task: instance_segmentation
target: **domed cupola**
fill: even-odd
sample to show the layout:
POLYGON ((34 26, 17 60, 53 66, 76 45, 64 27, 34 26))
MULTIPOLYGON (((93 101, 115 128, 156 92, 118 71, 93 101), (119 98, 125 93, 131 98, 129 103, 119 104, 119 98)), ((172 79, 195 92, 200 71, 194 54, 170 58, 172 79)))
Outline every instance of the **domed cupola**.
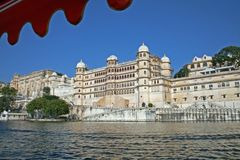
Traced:
POLYGON ((165 55, 161 58, 162 64, 161 62, 161 67, 162 71, 161 69, 161 75, 169 78, 172 76, 172 71, 170 59, 164 54, 165 55))
POLYGON ((144 43, 139 47, 138 52, 149 52, 149 49, 144 43))
POLYGON ((170 59, 164 54, 164 55, 161 59, 162 62, 165 63, 170 63, 170 59))
POLYGON ((54 72, 53 71, 52 76, 57 76, 57 74, 58 73, 54 72))
POLYGON ((110 65, 116 65, 118 61, 118 58, 114 55, 112 55, 108 57, 107 60, 107 64, 110 65))
POLYGON ((117 62, 118 58, 114 55, 112 55, 108 57, 107 60, 107 61, 112 60, 116 60, 117 62))
POLYGON ((80 68, 86 68, 85 62, 84 64, 82 60, 77 64, 77 66, 75 67, 80 68))

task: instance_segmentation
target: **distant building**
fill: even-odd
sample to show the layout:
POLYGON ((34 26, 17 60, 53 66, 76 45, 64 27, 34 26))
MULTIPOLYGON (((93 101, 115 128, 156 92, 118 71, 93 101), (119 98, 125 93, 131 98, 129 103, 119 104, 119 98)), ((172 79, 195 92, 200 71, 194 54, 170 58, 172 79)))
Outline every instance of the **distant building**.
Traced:
POLYGON ((0 112, 0 121, 16 120, 26 120, 28 115, 27 113, 13 113, 5 111, 4 110, 1 114, 0 112))
POLYGON ((200 74, 183 78, 171 79, 171 103, 180 107, 188 107, 192 105, 204 104, 205 103, 208 105, 217 105, 220 107, 240 107, 240 70, 234 70, 218 72, 209 69, 208 73, 206 74, 206 70, 200 74))
POLYGON ((201 75, 201 71, 206 70, 204 69, 212 68, 212 58, 211 56, 207 56, 206 54, 204 55, 202 55, 204 56, 200 58, 195 56, 192 61, 193 62, 186 67, 190 70, 189 76, 194 76, 201 75))
POLYGON ((202 58, 194 57, 191 64, 188 64, 187 67, 190 71, 188 77, 173 79, 171 79, 172 83, 172 90, 171 94, 172 98, 171 104, 183 107, 187 107, 192 105, 205 104, 212 106, 217 105, 220 107, 240 107, 240 70, 234 66, 230 66, 226 65, 219 67, 213 66, 212 61, 212 57, 205 54, 202 58))
POLYGON ((44 81, 44 85, 50 87, 50 93, 51 95, 55 95, 63 99, 72 104, 73 104, 74 92, 74 79, 72 78, 70 78, 66 75, 59 75, 55 72, 54 71, 52 75, 46 75, 44 81))
POLYGON ((135 60, 121 63, 118 63, 118 58, 113 55, 107 58, 107 65, 101 68, 90 69, 81 61, 77 64, 76 69, 74 94, 75 98, 75 104, 82 106, 115 107, 141 107, 146 106, 150 103, 158 107, 164 107, 168 106, 175 107, 181 107, 185 108, 191 106, 201 104, 212 105, 216 105, 220 107, 240 107, 240 69, 233 66, 225 66, 217 68, 213 67, 211 56, 204 55, 200 58, 194 56, 192 63, 186 66, 190 70, 189 77, 181 78, 172 78, 172 69, 170 59, 165 55, 161 58, 150 53, 149 48, 143 44, 139 47, 135 60))
POLYGON ((30 98, 34 98, 42 95, 42 91, 45 86, 45 76, 49 75, 49 76, 53 74, 54 72, 55 71, 47 70, 42 70, 40 71, 35 71, 29 74, 25 75, 20 75, 18 74, 14 75, 14 76, 10 84, 11 87, 15 88, 18 92, 18 94, 22 95, 22 96, 30 98))
POLYGON ((55 72, 51 70, 43 70, 39 71, 36 71, 31 73, 27 75, 14 75, 13 79, 10 84, 11 87, 13 87, 18 90, 19 100, 20 102, 21 100, 25 103, 34 98, 42 96, 44 87, 49 87, 50 89, 50 94, 58 96, 63 99, 67 100, 68 102, 72 102, 73 100, 73 79, 67 77, 67 76, 60 73, 55 72))

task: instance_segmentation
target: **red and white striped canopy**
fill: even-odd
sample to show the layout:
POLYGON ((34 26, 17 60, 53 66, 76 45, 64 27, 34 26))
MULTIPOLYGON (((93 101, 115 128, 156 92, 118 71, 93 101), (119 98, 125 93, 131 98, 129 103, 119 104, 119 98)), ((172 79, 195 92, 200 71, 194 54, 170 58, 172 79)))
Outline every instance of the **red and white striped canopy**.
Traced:
MULTIPOLYGON (((18 41, 19 35, 20 32, 25 23, 31 23, 35 33, 42 37, 46 35, 48 30, 48 26, 52 15, 58 10, 63 10, 67 19, 70 23, 74 25, 78 24, 81 20, 83 16, 84 10, 86 5, 89 0, 0 0, 0 38, 5 31, 8 35, 8 42, 13 45, 18 41)), ((123 10, 127 8, 131 4, 132 0, 107 0, 110 7, 116 10, 123 10)))

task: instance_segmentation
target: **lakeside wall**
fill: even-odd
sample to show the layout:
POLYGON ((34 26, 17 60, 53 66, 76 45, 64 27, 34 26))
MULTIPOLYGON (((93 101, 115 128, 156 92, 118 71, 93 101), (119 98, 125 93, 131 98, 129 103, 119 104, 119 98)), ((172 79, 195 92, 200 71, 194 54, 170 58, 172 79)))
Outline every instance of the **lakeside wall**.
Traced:
POLYGON ((240 121, 240 108, 188 108, 184 109, 180 108, 111 108, 85 107, 80 108, 79 120, 86 121, 142 121, 153 121, 164 122, 171 121, 175 122, 188 121, 240 121))
POLYGON ((192 108, 188 109, 170 108, 157 108, 156 113, 156 121, 162 121, 160 122, 169 121, 173 121, 177 122, 182 121, 240 121, 240 108, 208 108, 204 109, 192 108))
POLYGON ((0 114, 0 120, 6 121, 9 120, 14 120, 18 121, 19 120, 26 120, 28 115, 27 113, 9 113, 5 111, 1 113, 0 114))
POLYGON ((147 108, 105 108, 93 108, 89 107, 91 108, 85 108, 83 111, 81 119, 84 121, 117 121, 121 122, 122 121, 135 121, 133 122, 140 121, 155 121, 155 110, 154 110, 147 108))

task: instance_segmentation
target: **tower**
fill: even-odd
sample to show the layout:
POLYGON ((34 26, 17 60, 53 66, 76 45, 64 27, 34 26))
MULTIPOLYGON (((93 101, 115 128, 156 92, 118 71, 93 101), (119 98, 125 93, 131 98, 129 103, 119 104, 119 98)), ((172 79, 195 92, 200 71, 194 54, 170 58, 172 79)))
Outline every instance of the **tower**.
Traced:
POLYGON ((79 105, 83 105, 83 95, 84 79, 84 73, 86 70, 86 66, 83 62, 82 60, 77 64, 76 68, 75 83, 75 88, 74 86, 75 93, 74 98, 75 96, 75 104, 79 105))
POLYGON ((107 60, 107 65, 109 66, 113 66, 117 64, 118 60, 118 58, 114 55, 112 55, 108 57, 107 60))
POLYGON ((161 75, 167 77, 167 78, 171 78, 172 74, 172 71, 170 59, 164 54, 164 55, 161 59, 162 63, 161 64, 162 71, 161 69, 161 75))
POLYGON ((149 100, 149 84, 150 86, 149 82, 151 73, 150 72, 150 53, 148 47, 143 43, 139 48, 137 54, 138 75, 138 80, 137 78, 138 86, 137 92, 138 94, 138 99, 137 97, 138 105, 139 107, 143 106, 147 106, 150 101, 149 100))
POLYGON ((107 69, 106 84, 106 95, 114 95, 115 93, 115 83, 116 65, 118 61, 118 58, 114 55, 112 55, 108 57, 107 60, 107 69))

